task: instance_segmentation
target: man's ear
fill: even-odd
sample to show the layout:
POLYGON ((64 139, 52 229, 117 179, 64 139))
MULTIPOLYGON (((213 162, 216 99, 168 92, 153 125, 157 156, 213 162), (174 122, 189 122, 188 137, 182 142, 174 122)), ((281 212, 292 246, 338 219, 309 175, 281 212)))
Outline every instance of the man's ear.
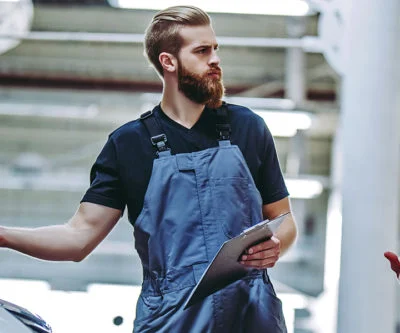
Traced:
POLYGON ((164 71, 168 72, 172 72, 171 73, 177 70, 177 61, 176 57, 171 54, 166 52, 162 52, 159 56, 159 61, 164 70, 164 71))

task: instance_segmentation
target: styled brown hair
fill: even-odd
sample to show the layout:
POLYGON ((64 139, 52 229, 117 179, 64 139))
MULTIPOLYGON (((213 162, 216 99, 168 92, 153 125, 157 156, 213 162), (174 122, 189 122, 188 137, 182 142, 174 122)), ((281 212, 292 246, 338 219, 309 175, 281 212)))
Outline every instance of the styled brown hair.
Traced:
POLYGON ((179 33, 180 28, 187 26, 198 26, 209 25, 211 24, 211 20, 208 14, 199 8, 192 6, 173 6, 158 12, 153 18, 146 30, 145 33, 144 47, 147 58, 161 76, 163 76, 163 69, 159 61, 159 54, 163 52, 167 52, 177 56, 183 44, 183 40, 179 33))

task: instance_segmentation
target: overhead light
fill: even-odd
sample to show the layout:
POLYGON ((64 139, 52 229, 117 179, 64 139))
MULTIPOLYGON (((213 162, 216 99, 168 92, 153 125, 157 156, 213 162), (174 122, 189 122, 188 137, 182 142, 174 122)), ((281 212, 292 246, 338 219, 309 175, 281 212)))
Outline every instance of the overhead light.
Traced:
POLYGON ((266 110, 254 110, 254 112, 262 117, 267 125, 273 136, 290 137, 294 136, 298 130, 306 130, 310 128, 312 124, 312 119, 310 114, 306 112, 298 111, 292 111, 266 110))
POLYGON ((96 105, 92 104, 88 105, 72 105, 50 104, 21 103, 14 103, 0 102, 0 115, 21 116, 37 116, 41 117, 64 118, 93 118, 97 115, 99 111, 96 105))
POLYGON ((322 193, 323 189, 323 185, 321 181, 314 179, 296 179, 286 178, 285 181, 289 193, 292 198, 303 199, 309 199, 314 198, 318 196, 322 193))
POLYGON ((242 105, 252 109, 261 111, 265 109, 271 110, 288 111, 293 110, 296 106, 295 102, 289 99, 283 98, 268 98, 246 97, 235 96, 233 97, 228 96, 223 99, 228 103, 242 105))
MULTIPOLYGON (((303 16, 311 14, 311 9, 308 3, 303 0, 267 0, 261 1, 257 0, 237 1, 230 2, 228 6, 224 1, 207 0, 187 0, 185 4, 199 7, 208 12, 221 13, 253 14, 270 15, 295 16, 303 16)), ((108 0, 109 4, 114 7, 123 8, 160 10, 168 7, 182 4, 182 1, 172 0, 149 0, 145 1, 123 0, 108 0)))

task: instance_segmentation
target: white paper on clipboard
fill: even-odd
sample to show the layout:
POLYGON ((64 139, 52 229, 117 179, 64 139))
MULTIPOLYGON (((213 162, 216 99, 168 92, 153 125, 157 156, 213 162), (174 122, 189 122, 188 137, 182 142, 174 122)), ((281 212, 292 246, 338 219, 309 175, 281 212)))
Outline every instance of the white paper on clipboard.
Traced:
POLYGON ((239 263, 239 258, 248 247, 271 238, 290 211, 271 220, 265 220, 245 230, 237 236, 223 243, 219 250, 192 291, 187 300, 184 307, 185 309, 217 291, 245 276, 248 272, 249 268, 239 263))

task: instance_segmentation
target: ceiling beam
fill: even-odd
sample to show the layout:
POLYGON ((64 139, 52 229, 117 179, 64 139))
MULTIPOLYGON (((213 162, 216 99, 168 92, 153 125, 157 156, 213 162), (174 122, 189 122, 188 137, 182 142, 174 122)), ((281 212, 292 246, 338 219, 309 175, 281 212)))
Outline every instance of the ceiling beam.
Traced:
MULTIPOLYGON (((66 42, 100 43, 115 44, 143 44, 144 38, 144 34, 116 33, 70 32, 65 31, 61 32, 51 31, 32 31, 26 34, 14 33, 0 34, 0 39, 13 39, 23 41, 43 41, 66 42)), ((219 46, 240 47, 265 48, 302 48, 305 52, 319 53, 323 52, 322 46, 318 37, 312 36, 307 36, 299 38, 274 38, 252 37, 237 37, 221 36, 217 38, 219 46)))

